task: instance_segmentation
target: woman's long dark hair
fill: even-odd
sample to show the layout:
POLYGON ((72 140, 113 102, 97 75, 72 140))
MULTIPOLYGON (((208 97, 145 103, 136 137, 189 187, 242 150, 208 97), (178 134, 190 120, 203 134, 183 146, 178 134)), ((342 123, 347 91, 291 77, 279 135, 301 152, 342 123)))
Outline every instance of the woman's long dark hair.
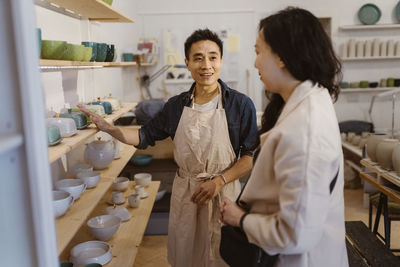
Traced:
MULTIPOLYGON (((341 64, 334 52, 331 41, 319 21, 313 14, 306 10, 298 8, 289 7, 277 13, 261 20, 258 29, 263 31, 265 42, 269 44, 273 52, 279 56, 292 76, 300 81, 310 80, 326 88, 334 101, 336 101, 340 91, 339 84, 342 77, 341 68, 341 64)), ((267 97, 270 101, 265 110, 262 119, 262 126, 260 133, 270 130, 275 124, 282 110, 285 103, 281 96, 277 94, 267 92, 267 97)))

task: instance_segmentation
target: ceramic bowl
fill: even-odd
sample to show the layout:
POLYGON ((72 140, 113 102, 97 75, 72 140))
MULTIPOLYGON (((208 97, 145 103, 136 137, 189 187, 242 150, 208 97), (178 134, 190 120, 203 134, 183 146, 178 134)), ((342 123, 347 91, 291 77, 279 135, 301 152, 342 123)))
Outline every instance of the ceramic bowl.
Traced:
POLYGON ((88 227, 93 235, 94 236, 98 239, 104 241, 105 241, 109 240, 112 236, 118 229, 122 220, 118 217, 113 215, 100 215, 102 216, 97 216, 90 219, 87 223, 88 227))
POLYGON ((148 186, 150 184, 152 177, 153 176, 149 173, 138 173, 134 175, 134 180, 136 184, 136 185, 140 185, 144 187, 148 186))
POLYGON ((105 60, 105 62, 112 62, 112 61, 114 57, 115 50, 115 46, 111 44, 112 45, 107 45, 107 54, 105 60))
POLYGON ((47 40, 42 40, 41 45, 41 58, 44 59, 54 59, 59 60, 63 57, 67 50, 67 42, 63 41, 47 40))
POLYGON ((75 265, 84 264, 82 265, 93 263, 98 263, 104 265, 108 263, 112 259, 111 248, 108 243, 101 241, 89 241, 78 244, 71 249, 70 255, 70 259, 75 265))
POLYGON ((84 57, 84 47, 83 45, 69 44, 68 42, 66 51, 62 58, 63 60, 78 61, 82 61, 84 57))
POLYGON ((364 5, 359 9, 358 13, 358 17, 360 21, 364 24, 370 25, 375 24, 378 22, 381 16, 381 12, 379 8, 376 5, 369 3, 364 5))
POLYGON ((92 49, 92 54, 90 60, 91 61, 95 61, 97 54, 97 43, 95 42, 82 42, 80 43, 86 47, 91 47, 92 49))
POLYGON ((73 199, 72 195, 68 192, 59 190, 54 190, 53 193, 53 206, 55 218, 57 218, 63 215, 73 203, 73 199))
POLYGON ((140 166, 144 166, 150 164, 150 163, 152 160, 152 155, 148 154, 140 154, 136 155, 133 155, 130 160, 130 161, 133 165, 140 166))
POLYGON ((46 120, 46 124, 48 125, 52 125, 56 126, 60 129, 60 133, 61 137, 69 137, 77 133, 77 130, 76 125, 74 120, 70 118, 47 118, 46 120))
POLYGON ((58 126, 52 125, 47 125, 47 133, 48 145, 51 146, 55 145, 61 142, 62 139, 61 136, 60 130, 58 126))
POLYGON ((123 58, 123 61, 126 62, 132 62, 134 60, 134 56, 133 53, 124 53, 122 54, 123 58))
POLYGON ((74 200, 75 200, 79 199, 80 195, 84 192, 86 188, 86 184, 82 181, 78 179, 62 179, 58 181, 55 184, 56 189, 61 190, 68 192, 73 196, 74 200))
POLYGON ((85 129, 88 125, 88 121, 86 115, 83 113, 78 109, 68 109, 63 111, 66 111, 58 115, 62 118, 70 118, 74 120, 75 124, 77 129, 82 130, 80 129, 85 129))
POLYGON ((126 177, 117 177, 114 181, 112 185, 113 190, 120 191, 124 191, 128 188, 129 184, 129 179, 126 177))
POLYGON ((89 172, 93 171, 93 167, 91 165, 83 163, 77 163, 71 167, 70 173, 75 177, 77 177, 77 174, 80 172, 89 172))
POLYGON ((101 176, 99 172, 89 171, 84 171, 76 173, 78 174, 75 176, 86 184, 87 188, 92 188, 96 186, 100 180, 100 176, 101 176))
POLYGON ((89 62, 92 56, 92 47, 88 47, 84 46, 83 49, 83 56, 82 61, 87 62, 89 62))
POLYGON ((127 209, 123 206, 115 206, 117 207, 111 206, 113 207, 107 207, 104 212, 104 214, 108 214, 117 216, 118 217, 123 221, 128 221, 131 217, 131 215, 127 209))
POLYGON ((97 49, 96 62, 104 62, 105 59, 107 55, 107 44, 105 43, 97 43, 97 49))

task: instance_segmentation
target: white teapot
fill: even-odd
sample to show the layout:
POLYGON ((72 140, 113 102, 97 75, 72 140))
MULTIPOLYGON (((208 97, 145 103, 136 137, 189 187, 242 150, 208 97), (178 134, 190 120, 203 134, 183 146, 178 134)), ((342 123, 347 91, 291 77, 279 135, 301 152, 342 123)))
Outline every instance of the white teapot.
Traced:
POLYGON ((86 144, 85 155, 84 153, 85 161, 88 162, 91 166, 92 164, 93 168, 97 170, 106 168, 112 161, 114 158, 114 144, 112 140, 107 141, 103 141, 102 142, 101 137, 97 137, 98 140, 96 140, 90 143, 86 144))

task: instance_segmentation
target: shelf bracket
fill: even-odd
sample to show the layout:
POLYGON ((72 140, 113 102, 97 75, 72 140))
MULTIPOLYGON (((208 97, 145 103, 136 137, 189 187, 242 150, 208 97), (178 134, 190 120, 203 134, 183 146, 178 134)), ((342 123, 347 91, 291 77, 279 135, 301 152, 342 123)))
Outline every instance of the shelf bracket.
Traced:
POLYGON ((42 7, 56 12, 64 15, 72 17, 78 19, 86 19, 88 18, 84 17, 83 16, 65 8, 59 6, 49 2, 45 0, 35 0, 35 4, 42 7))

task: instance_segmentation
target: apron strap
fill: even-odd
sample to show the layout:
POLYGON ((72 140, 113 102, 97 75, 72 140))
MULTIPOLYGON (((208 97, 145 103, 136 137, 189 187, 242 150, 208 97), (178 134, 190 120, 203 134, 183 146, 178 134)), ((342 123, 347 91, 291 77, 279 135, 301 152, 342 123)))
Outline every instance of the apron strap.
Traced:
MULTIPOLYGON (((217 109, 223 109, 222 102, 222 98, 221 87, 219 83, 217 83, 218 87, 218 100, 217 109)), ((194 93, 196 89, 194 89, 191 96, 192 101, 191 108, 194 109, 194 105, 195 101, 194 93)))

